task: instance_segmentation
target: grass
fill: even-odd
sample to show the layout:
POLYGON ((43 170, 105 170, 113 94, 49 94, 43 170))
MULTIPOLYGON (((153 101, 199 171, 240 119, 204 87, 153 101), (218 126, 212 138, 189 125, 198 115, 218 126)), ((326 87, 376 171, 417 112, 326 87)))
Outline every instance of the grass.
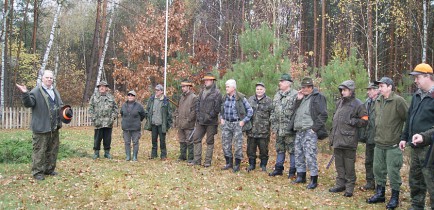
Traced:
MULTIPOLYGON (((61 132, 61 143, 79 152, 79 156, 70 157, 59 160, 57 164, 57 170, 60 174, 54 177, 47 177, 45 181, 38 182, 31 178, 30 163, 24 164, 0 164, 0 209, 188 209, 385 209, 385 204, 367 205, 365 199, 373 195, 373 191, 365 192, 357 189, 365 183, 364 174, 364 145, 359 146, 356 165, 358 178, 354 196, 350 198, 343 197, 342 193, 336 194, 329 193, 328 189, 333 186, 335 175, 334 164, 328 169, 324 168, 331 157, 327 140, 319 142, 320 151, 318 159, 320 169, 319 180, 319 186, 314 190, 306 190, 306 184, 292 185, 286 176, 270 177, 265 173, 258 170, 248 173, 244 170, 248 165, 246 156, 242 163, 242 172, 234 174, 230 171, 220 171, 224 163, 221 146, 220 134, 216 135, 216 143, 212 167, 206 168, 198 166, 190 167, 184 162, 177 162, 179 147, 174 129, 169 133, 167 143, 169 159, 165 161, 148 159, 151 147, 149 132, 144 131, 140 143, 139 162, 125 162, 124 148, 120 129, 116 127, 113 131, 112 152, 113 160, 102 159, 92 160, 93 134, 93 128, 89 127, 83 128, 64 128, 61 132)), ((405 165, 401 171, 403 179, 400 208, 405 209, 409 207, 408 162, 406 157, 405 165)), ((24 130, 1 130, 0 141, 7 139, 17 139, 31 140, 31 132, 24 130)), ((270 144, 270 161, 268 167, 269 172, 273 169, 275 159, 274 140, 270 144)), ((390 196, 390 189, 386 190, 387 201, 390 196)), ((288 162, 284 164, 287 173, 288 162)))

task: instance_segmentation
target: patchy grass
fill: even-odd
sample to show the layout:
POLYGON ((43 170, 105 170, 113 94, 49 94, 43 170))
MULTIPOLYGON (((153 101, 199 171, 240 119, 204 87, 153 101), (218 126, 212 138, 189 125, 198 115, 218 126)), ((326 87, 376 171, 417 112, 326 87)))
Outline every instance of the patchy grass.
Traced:
MULTIPOLYGON (((216 135, 216 143, 212 167, 206 168, 198 166, 190 167, 184 162, 177 162, 179 145, 176 139, 176 133, 173 129, 168 135, 168 161, 162 161, 158 159, 148 160, 151 146, 149 132, 144 131, 140 143, 139 162, 128 162, 124 161, 125 156, 123 142, 120 128, 115 128, 113 132, 112 148, 113 160, 99 159, 95 161, 91 159, 93 143, 93 127, 86 128, 63 128, 61 134, 61 147, 68 145, 73 151, 78 151, 82 155, 58 160, 57 170, 60 174, 54 177, 47 177, 45 181, 38 182, 32 179, 30 171, 30 163, 24 164, 0 164, 0 209, 163 209, 384 209, 386 204, 367 205, 365 199, 373 195, 373 191, 365 192, 357 189, 365 183, 364 168, 364 146, 360 145, 358 151, 358 158, 356 163, 358 180, 354 196, 350 198, 343 197, 342 193, 334 194, 328 192, 329 188, 333 186, 335 176, 334 163, 329 169, 325 168, 332 154, 329 150, 327 140, 319 143, 320 152, 318 159, 320 168, 319 185, 316 190, 306 190, 306 184, 292 185, 286 176, 270 177, 265 173, 258 170, 248 173, 244 170, 248 165, 246 155, 242 165, 242 172, 235 174, 230 171, 219 170, 224 164, 221 146, 220 134, 216 135)), ((408 165, 407 157, 402 171, 403 183, 401 190, 401 199, 400 208, 409 208, 408 165)), ((0 140, 11 139, 31 141, 31 132, 23 130, 2 130, 0 140)), ((274 140, 270 144, 270 161, 268 167, 269 173, 272 169, 275 161, 274 140)), ((387 189, 387 201, 390 196, 390 189, 387 189)), ((285 164, 287 174, 288 163, 285 164)))

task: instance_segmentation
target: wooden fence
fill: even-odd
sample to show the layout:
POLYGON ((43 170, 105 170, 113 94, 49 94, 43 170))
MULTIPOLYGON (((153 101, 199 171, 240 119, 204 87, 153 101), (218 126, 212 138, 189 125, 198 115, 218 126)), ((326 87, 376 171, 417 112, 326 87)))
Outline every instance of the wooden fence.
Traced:
MULTIPOLYGON (((1 120, 0 129, 10 129, 29 128, 31 120, 31 109, 22 107, 4 107, 4 111, 1 115, 1 120)), ((88 112, 88 107, 72 107, 72 108, 74 114, 72 119, 69 124, 65 124, 62 126, 91 126, 91 121, 88 112)))

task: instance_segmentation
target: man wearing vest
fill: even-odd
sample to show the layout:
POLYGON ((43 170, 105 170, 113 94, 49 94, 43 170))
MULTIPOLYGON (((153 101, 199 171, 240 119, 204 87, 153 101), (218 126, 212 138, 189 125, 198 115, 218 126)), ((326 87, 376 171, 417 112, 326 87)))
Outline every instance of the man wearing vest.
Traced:
POLYGON ((411 160, 409 178, 410 191, 412 207, 414 209, 424 209, 426 194, 429 193, 429 198, 431 205, 431 209, 434 209, 434 176, 433 153, 433 142, 428 139, 432 136, 428 131, 434 126, 434 78, 432 66, 422 63, 415 67, 414 71, 409 74, 414 76, 414 81, 418 88, 418 89, 413 95, 411 103, 408 112, 408 116, 404 131, 401 138, 400 147, 403 151, 407 143, 410 143, 411 149, 411 160), (423 143, 421 140, 423 135, 423 143), (409 142, 417 142, 415 144, 409 142))
POLYGON ((226 164, 221 170, 227 170, 233 168, 234 173, 240 171, 240 164, 243 157, 243 153, 242 149, 243 143, 243 131, 251 130, 252 126, 250 120, 253 114, 253 110, 248 101, 242 93, 236 91, 236 80, 230 79, 225 83, 227 94, 224 99, 225 99, 221 106, 221 115, 222 137, 222 144, 224 156, 225 156, 226 164), (233 166, 232 142, 234 142, 235 154, 235 165, 233 166))

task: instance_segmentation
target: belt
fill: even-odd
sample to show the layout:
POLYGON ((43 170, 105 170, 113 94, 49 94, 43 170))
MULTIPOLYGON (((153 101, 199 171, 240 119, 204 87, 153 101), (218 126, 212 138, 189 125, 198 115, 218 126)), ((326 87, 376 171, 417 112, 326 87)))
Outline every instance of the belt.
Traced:
POLYGON ((226 120, 224 121, 233 122, 237 122, 241 120, 237 119, 233 119, 231 120, 226 120))

